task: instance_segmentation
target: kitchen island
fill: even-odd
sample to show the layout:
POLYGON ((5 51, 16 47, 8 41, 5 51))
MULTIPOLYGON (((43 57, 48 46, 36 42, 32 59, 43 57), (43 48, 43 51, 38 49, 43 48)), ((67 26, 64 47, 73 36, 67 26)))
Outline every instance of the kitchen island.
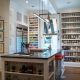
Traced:
POLYGON ((47 50, 45 51, 40 52, 36 52, 29 54, 20 53, 22 54, 15 53, 17 54, 2 55, 1 57, 2 59, 2 71, 3 69, 2 76, 2 80, 55 80, 55 54, 59 53, 61 51, 53 50, 47 50))

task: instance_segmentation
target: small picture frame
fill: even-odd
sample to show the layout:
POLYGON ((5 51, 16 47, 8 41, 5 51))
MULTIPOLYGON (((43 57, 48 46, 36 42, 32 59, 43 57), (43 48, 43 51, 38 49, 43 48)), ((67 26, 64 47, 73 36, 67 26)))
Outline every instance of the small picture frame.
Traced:
POLYGON ((0 34, 0 42, 4 41, 4 32, 1 31, 0 34))
POLYGON ((4 30, 4 20, 0 20, 0 30, 4 30))
POLYGON ((4 43, 0 43, 0 53, 4 53, 4 43))

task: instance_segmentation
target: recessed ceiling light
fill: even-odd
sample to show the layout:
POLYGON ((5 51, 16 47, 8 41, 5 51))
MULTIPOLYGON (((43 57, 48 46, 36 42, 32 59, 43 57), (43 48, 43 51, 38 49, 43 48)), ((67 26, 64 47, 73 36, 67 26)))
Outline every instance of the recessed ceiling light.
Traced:
POLYGON ((35 7, 33 4, 31 7, 35 7))
POLYGON ((72 3, 68 1, 68 2, 65 3, 70 4, 72 3))
POLYGON ((26 0, 26 4, 27 3, 30 1, 26 0))

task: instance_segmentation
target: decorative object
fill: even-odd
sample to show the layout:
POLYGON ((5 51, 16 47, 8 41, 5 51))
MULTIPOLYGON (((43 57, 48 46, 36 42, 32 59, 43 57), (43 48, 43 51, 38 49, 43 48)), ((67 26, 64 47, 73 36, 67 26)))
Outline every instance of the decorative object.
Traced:
POLYGON ((16 66, 14 65, 12 65, 12 72, 15 72, 16 68, 16 66))
POLYGON ((4 43, 0 43, 0 53, 3 53, 4 51, 4 43))
POLYGON ((0 53, 4 53, 4 20, 0 20, 0 53))
POLYGON ((0 20, 0 30, 4 30, 4 20, 0 20))
POLYGON ((0 40, 1 42, 4 41, 4 32, 2 31, 0 31, 0 40))

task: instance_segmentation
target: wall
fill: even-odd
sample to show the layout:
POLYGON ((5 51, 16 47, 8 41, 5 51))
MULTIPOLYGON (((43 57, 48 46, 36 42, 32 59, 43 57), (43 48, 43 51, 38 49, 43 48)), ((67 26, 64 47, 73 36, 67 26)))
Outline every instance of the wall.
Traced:
POLYGON ((79 12, 80 10, 80 8, 66 8, 68 9, 64 8, 66 9, 61 9, 57 12, 59 13, 63 13, 74 12, 79 12))
POLYGON ((24 16, 25 14, 27 17, 27 11, 25 7, 24 9, 24 6, 20 4, 20 2, 15 1, 17 0, 11 0, 10 5, 10 35, 9 33, 10 39, 10 43, 9 47, 10 45, 9 52, 11 54, 12 54, 16 52, 16 30, 17 24, 19 24, 27 26, 28 25, 23 22, 24 16), (22 17, 22 21, 20 22, 17 21, 17 12, 21 13, 22 17))
POLYGON ((9 48, 8 44, 9 46, 9 10, 10 0, 0 0, 0 15, 2 20, 3 18, 4 22, 4 42, 5 46, 4 51, 6 53, 8 53, 9 48))
MULTIPOLYGON (((9 52, 9 10, 10 0, 0 0, 0 20, 4 20, 4 50, 4 54, 8 54, 9 52)), ((2 69, 1 68, 1 57, 0 60, 0 73, 2 69)), ((3 53, 0 53, 0 55, 3 54, 3 53)), ((1 80, 1 76, 0 76, 0 80, 1 80)), ((1 75, 1 72, 0 74, 1 75)))

